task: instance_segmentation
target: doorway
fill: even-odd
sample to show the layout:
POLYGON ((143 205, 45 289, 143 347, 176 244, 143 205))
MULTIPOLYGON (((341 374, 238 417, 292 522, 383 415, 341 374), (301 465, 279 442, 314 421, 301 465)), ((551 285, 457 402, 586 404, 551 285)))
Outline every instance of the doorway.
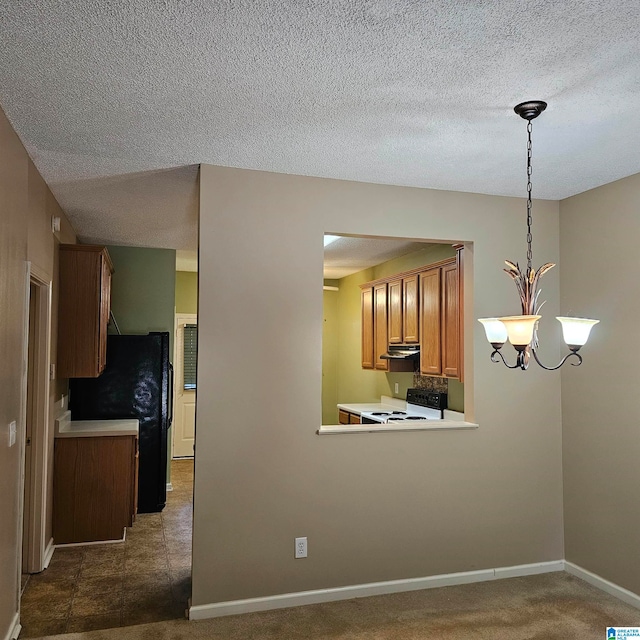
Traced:
POLYGON ((46 536, 46 515, 48 494, 47 490, 49 469, 48 459, 49 439, 50 340, 51 328, 51 282, 31 264, 28 273, 28 293, 26 338, 26 354, 25 425, 22 444, 24 458, 21 573, 23 585, 26 581, 26 575, 41 572, 46 568, 53 552, 53 541, 46 536))
POLYGON ((176 333, 174 343, 175 347, 174 360, 175 381, 174 386, 174 419, 172 431, 172 458, 192 458, 194 454, 196 402, 197 338, 197 314, 176 314, 175 329, 176 333))

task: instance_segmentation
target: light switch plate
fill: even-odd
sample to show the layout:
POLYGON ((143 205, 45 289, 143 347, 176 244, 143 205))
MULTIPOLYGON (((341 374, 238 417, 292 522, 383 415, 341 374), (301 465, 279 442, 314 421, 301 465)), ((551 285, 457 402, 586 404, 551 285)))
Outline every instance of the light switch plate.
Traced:
POLYGON ((9 447, 12 447, 16 442, 16 438, 17 426, 16 421, 12 421, 9 425, 9 447))

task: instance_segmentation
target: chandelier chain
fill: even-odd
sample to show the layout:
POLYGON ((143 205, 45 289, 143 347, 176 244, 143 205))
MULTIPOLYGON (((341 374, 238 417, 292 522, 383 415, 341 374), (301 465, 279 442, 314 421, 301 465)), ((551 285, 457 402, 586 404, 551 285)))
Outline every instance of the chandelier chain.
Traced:
POLYGON ((530 119, 527 124, 528 139, 527 144, 527 278, 532 269, 532 235, 531 231, 532 221, 532 181, 531 183, 532 167, 531 163, 532 157, 532 123, 530 119))

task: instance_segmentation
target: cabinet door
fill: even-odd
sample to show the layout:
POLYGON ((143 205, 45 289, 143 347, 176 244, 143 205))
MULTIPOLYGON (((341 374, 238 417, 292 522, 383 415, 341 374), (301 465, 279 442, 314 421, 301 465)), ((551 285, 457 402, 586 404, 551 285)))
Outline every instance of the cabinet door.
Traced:
POLYGON ((99 348, 98 369, 101 374, 106 365, 107 337, 107 333, 110 316, 111 303, 110 299, 111 295, 111 268, 105 257, 101 256, 100 300, 99 340, 99 348))
POLYGON ((132 523, 132 485, 136 485, 135 469, 135 436, 99 436, 95 437, 56 438, 54 445, 53 515, 53 536, 56 544, 115 540, 122 538, 124 528, 132 523))
POLYGON ((349 424, 350 418, 350 413, 341 409, 339 411, 339 424, 349 424))
POLYGON ((373 288, 369 287, 362 290, 361 295, 361 307, 362 315, 361 319, 362 335, 362 369, 374 369, 374 324, 373 301, 373 288))
POLYGON ((460 373, 459 317, 458 271, 456 263, 442 267, 442 372, 444 376, 458 378, 460 373))
POLYGON ((110 293, 112 266, 106 247, 92 245, 60 245, 59 266, 58 373, 59 378, 97 377, 103 371, 106 361, 106 341, 110 307, 110 293))
POLYGON ((403 311, 402 280, 396 280, 388 283, 388 316, 388 344, 401 344, 403 341, 403 311))
POLYGON ((349 424, 359 424, 361 423, 361 419, 359 415, 353 414, 349 414, 349 424))
POLYGON ((441 350, 441 308, 440 285, 440 269, 436 268, 420 273, 420 294, 421 306, 420 329, 421 336, 420 363, 421 373, 431 375, 442 375, 441 350))
POLYGON ((388 329, 387 325, 388 321, 387 308, 387 284, 384 283, 374 286, 374 365, 377 370, 388 370, 388 361, 379 357, 388 351, 388 329))
POLYGON ((402 283, 403 287, 403 339, 406 344, 417 344, 419 341, 419 293, 418 274, 403 279, 402 283))
POLYGON ((464 249, 463 245, 457 245, 457 257, 458 289, 458 314, 459 336, 458 348, 459 354, 459 374, 458 378, 460 382, 464 382, 464 294, 464 249))

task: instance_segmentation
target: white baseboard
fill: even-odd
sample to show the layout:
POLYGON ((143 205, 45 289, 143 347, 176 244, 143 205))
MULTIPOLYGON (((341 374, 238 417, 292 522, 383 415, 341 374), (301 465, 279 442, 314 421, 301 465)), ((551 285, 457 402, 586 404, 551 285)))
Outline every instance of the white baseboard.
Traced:
POLYGON ((122 543, 126 541, 126 526, 123 530, 122 538, 110 540, 102 540, 86 542, 57 544, 54 548, 65 548, 87 546, 91 546, 109 544, 117 544, 122 543))
POLYGON ((628 604, 640 609, 640 595, 636 594, 605 579, 569 561, 565 561, 565 570, 569 573, 583 580, 605 592, 610 594, 628 604))
POLYGON ((456 585, 520 576, 559 571, 564 570, 564 560, 556 561, 449 574, 374 583, 308 591, 256 598, 193 606, 189 606, 189 620, 197 620, 253 612, 371 596, 456 585))
POLYGON ((17 640, 22 628, 20 624, 19 618, 19 614, 20 613, 16 612, 4 640, 17 640))
POLYGON ((43 566, 43 570, 48 568, 54 552, 55 548, 53 537, 49 541, 44 553, 43 566))
POLYGON ((517 565, 509 567, 503 567, 494 569, 496 579, 519 577, 539 574, 563 571, 565 563, 562 559, 557 561, 553 561, 521 565, 517 565))

